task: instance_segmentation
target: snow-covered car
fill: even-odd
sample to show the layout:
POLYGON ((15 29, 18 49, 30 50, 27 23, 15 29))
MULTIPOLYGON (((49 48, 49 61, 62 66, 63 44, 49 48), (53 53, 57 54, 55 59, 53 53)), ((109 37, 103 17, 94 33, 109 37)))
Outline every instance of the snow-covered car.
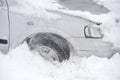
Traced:
POLYGON ((64 60, 68 60, 72 54, 73 56, 75 52, 76 53, 80 56, 86 56, 95 55, 101 57, 110 57, 113 55, 112 44, 107 42, 104 42, 102 39, 104 36, 103 32, 100 27, 100 24, 98 23, 93 22, 89 20, 85 19, 81 17, 76 17, 62 13, 53 11, 48 11, 48 13, 52 13, 60 16, 61 18, 52 22, 46 22, 46 20, 42 20, 38 18, 34 17, 30 17, 23 15, 19 14, 15 12, 10 11, 11 6, 13 7, 11 8, 18 6, 13 3, 9 2, 12 0, 0 0, 0 50, 6 53, 7 52, 12 49, 16 47, 22 43, 26 41, 30 49, 30 50, 34 51, 39 52, 40 55, 46 59, 52 61, 56 60, 61 62, 64 60))

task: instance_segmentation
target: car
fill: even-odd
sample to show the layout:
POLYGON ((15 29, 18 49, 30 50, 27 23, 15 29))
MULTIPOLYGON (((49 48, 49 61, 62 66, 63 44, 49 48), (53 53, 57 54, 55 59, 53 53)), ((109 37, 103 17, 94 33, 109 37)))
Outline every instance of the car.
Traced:
POLYGON ((10 11, 10 9, 13 4, 15 8, 16 7, 15 3, 11 4, 13 2, 9 2, 13 0, 0 0, 0 50, 6 54, 9 50, 11 50, 15 48, 24 42, 26 42, 27 43, 30 50, 33 51, 38 52, 41 56, 47 60, 52 61, 57 61, 61 62, 65 60, 69 60, 69 58, 73 55, 78 55, 81 57, 88 57, 92 55, 95 55, 101 57, 111 57, 113 54, 112 43, 106 42, 102 40, 104 36, 104 34, 100 26, 101 24, 102 23, 97 23, 83 18, 81 17, 77 17, 60 12, 56 11, 49 10, 46 12, 53 14, 59 15, 61 18, 57 20, 54 20, 51 22, 44 20, 42 20, 37 17, 29 17, 24 15, 18 14, 20 13, 10 11))

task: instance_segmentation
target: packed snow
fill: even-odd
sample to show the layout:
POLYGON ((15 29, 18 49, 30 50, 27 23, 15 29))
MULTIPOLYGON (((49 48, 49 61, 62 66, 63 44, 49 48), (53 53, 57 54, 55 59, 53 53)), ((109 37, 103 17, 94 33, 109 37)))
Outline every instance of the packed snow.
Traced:
MULTIPOLYGON (((17 49, 12 50, 6 55, 4 55, 1 51, 0 54, 0 80, 120 80, 120 57, 119 53, 116 53, 113 57, 109 59, 105 58, 101 58, 94 56, 94 55, 88 58, 84 57, 83 58, 76 56, 72 56, 70 59, 70 60, 62 62, 62 63, 55 62, 51 62, 47 61, 37 54, 38 53, 33 54, 29 49, 27 44, 25 43, 23 43, 23 44, 16 48, 17 49)), ((49 19, 54 16, 52 14, 48 14, 46 10, 44 9, 56 10, 69 14, 76 16, 81 16, 88 19, 98 22, 100 21, 104 24, 102 25, 101 25, 104 31, 105 36, 104 40, 112 42, 116 48, 120 48, 120 39, 119 35, 120 31, 120 17, 119 13, 120 5, 119 7, 120 1, 118 0, 94 0, 96 3, 102 5, 106 7, 111 11, 107 14, 96 15, 89 12, 77 11, 72 11, 68 9, 65 9, 63 6, 59 5, 57 1, 53 0, 23 0, 16 0, 19 1, 19 5, 23 4, 27 4, 26 5, 22 6, 26 8, 33 14, 37 14, 38 16, 41 14, 47 15, 49 17, 50 15, 50 18, 49 19), (39 14, 35 12, 39 9, 44 12, 39 14), (33 9, 34 6, 34 11, 31 11, 31 7, 33 9), (28 5, 29 3, 29 7, 28 5)), ((26 11, 21 11, 20 13, 28 15, 29 13, 24 12, 26 11)), ((15 10, 19 12, 18 9, 15 9, 15 10)), ((19 8, 20 10, 23 8, 19 8)))
POLYGON ((96 56, 92 56, 88 58, 81 58, 77 56, 72 56, 70 60, 69 61, 65 61, 62 63, 55 62, 51 63, 48 61, 47 61, 37 54, 35 54, 31 53, 26 43, 23 44, 17 48, 11 51, 6 55, 0 54, 0 80, 120 80, 120 68, 119 70, 120 64, 120 56, 119 54, 115 54, 111 59, 95 57, 96 56))

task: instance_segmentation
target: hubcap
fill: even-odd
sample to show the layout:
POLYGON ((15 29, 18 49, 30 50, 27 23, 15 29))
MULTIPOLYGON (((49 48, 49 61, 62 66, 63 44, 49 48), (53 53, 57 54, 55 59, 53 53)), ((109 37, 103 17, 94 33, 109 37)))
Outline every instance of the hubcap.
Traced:
POLYGON ((39 52, 41 56, 50 61, 59 61, 59 60, 56 50, 50 48, 46 46, 39 46, 39 52))

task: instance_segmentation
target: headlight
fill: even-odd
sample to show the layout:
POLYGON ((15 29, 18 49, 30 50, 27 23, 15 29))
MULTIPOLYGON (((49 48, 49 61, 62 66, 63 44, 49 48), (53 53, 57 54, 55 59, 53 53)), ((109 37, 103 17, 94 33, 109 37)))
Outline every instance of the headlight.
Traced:
POLYGON ((88 25, 84 27, 84 34, 86 38, 95 38, 99 39, 103 38, 104 35, 103 32, 99 26, 100 25, 88 25))

